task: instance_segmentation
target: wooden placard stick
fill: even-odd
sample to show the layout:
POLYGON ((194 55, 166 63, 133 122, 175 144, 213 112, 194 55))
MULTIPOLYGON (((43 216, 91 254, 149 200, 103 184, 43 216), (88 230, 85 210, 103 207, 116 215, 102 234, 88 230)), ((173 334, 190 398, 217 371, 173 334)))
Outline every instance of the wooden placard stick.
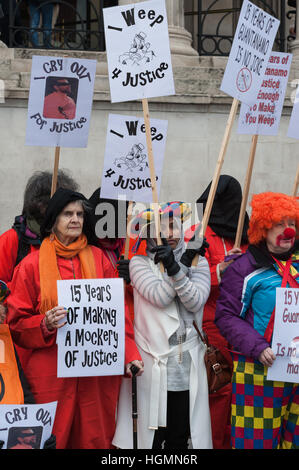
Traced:
MULTIPOLYGON (((240 101, 235 98, 234 97, 227 123, 218 158, 212 182, 203 217, 201 225, 201 229, 199 234, 200 238, 204 236, 208 223, 216 192, 220 176, 221 170, 228 145, 231 132, 237 111, 239 102, 240 101)), ((192 266, 196 266, 198 262, 198 254, 193 258, 192 266)))
POLYGON ((250 153, 249 158, 247 170, 244 186, 242 200, 239 217, 238 222, 237 230, 235 240, 234 247, 240 248, 245 217, 249 191, 250 185, 255 156, 257 143, 258 139, 258 135, 253 135, 250 149, 250 153))
POLYGON ((154 207, 154 216, 156 232, 157 244, 160 245, 162 244, 160 234, 160 221, 158 205, 158 196, 156 178, 152 146, 151 132, 149 114, 148 101, 146 98, 142 100, 144 118, 148 155, 151 183, 154 207))
POLYGON ((124 257, 125 260, 128 260, 129 256, 130 234, 129 236, 128 229, 130 229, 130 224, 132 217, 133 205, 133 201, 129 201, 127 217, 126 236, 125 246, 124 257))
POLYGON ((299 164, 297 170, 297 171, 294 184, 293 189, 292 195, 295 197, 297 196, 299 183, 299 164))
POLYGON ((57 186, 57 181, 59 165, 60 151, 60 147, 56 146, 55 150, 54 171, 53 172, 52 178, 51 197, 52 197, 56 190, 57 186))

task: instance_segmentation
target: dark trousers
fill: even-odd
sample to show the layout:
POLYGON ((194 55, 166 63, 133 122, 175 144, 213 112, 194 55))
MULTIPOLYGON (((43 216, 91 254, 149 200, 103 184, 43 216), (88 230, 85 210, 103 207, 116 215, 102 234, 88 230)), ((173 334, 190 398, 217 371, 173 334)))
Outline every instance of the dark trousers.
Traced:
POLYGON ((152 449, 161 449, 164 441, 164 450, 181 449, 188 449, 188 440, 190 436, 189 409, 189 391, 175 392, 168 391, 167 398, 167 428, 159 428, 155 433, 152 449))

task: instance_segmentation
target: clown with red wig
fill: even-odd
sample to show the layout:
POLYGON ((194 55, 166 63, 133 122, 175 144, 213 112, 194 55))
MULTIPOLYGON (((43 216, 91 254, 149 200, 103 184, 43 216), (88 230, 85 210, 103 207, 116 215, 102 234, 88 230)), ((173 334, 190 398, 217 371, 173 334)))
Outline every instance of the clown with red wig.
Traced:
POLYGON ((267 380, 267 372, 275 360, 275 355, 271 345, 275 312, 276 288, 281 287, 299 288, 299 204, 296 198, 280 193, 266 192, 253 196, 252 209, 248 233, 249 245, 248 250, 229 266, 223 275, 216 311, 216 323, 222 334, 234 348, 234 364, 231 418, 231 440, 233 448, 244 449, 256 449, 299 448, 299 399, 298 384, 267 380))

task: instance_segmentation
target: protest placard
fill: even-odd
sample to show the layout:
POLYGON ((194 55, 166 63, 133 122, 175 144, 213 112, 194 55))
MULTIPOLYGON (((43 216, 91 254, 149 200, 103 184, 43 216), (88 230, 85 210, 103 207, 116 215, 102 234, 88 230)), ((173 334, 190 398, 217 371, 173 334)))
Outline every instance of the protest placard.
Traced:
POLYGON ((279 25, 280 21, 252 3, 247 0, 244 0, 240 13, 239 19, 230 53, 221 85, 221 90, 229 95, 242 102, 252 105, 256 100, 264 75, 272 49, 273 44, 279 25))
POLYGON ((272 52, 262 82, 261 87, 258 93, 257 98, 254 104, 250 106, 244 103, 241 104, 238 126, 238 134, 265 135, 277 135, 288 81, 292 55, 288 53, 272 52))
POLYGON ((26 145, 32 145, 62 147, 87 147, 90 117, 91 112, 96 68, 96 61, 78 58, 39 56, 33 56, 29 98, 26 137, 26 145))
POLYGON ((12 404, 0 406, 0 441, 4 441, 3 449, 43 449, 45 442, 51 437, 56 412, 57 402, 41 404, 12 404))
MULTIPOLYGON (((101 186, 101 196, 105 198, 114 199, 125 198, 130 201, 147 202, 153 201, 150 173, 146 139, 144 119, 132 116, 109 114, 104 164, 101 186)), ((168 121, 153 119, 150 122, 155 168, 156 174, 155 174, 158 193, 160 189, 166 141, 168 121)))
POLYGON ((299 332, 298 328, 299 322, 299 290, 292 288, 276 288, 276 300, 274 326, 272 342, 272 349, 276 357, 273 364, 268 370, 267 379, 285 382, 291 382, 298 383, 299 377, 299 332))
POLYGON ((103 9, 110 90, 112 103, 175 94, 169 43, 167 15, 165 0, 153 0, 144 2, 103 9))
POLYGON ((57 377, 78 377, 89 376, 122 375, 124 371, 124 288, 122 279, 77 279, 75 280, 65 280, 57 281, 58 303, 67 309, 67 324, 58 330, 57 336, 58 356, 57 377))

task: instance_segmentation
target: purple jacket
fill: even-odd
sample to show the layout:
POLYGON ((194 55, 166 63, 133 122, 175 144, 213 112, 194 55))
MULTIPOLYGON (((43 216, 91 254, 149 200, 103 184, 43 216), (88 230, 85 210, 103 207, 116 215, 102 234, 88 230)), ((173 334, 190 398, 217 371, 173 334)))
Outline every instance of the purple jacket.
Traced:
POLYGON ((275 306, 276 287, 281 286, 281 278, 274 267, 272 262, 255 248, 250 251, 250 246, 249 249, 229 266, 224 273, 220 286, 220 294, 218 299, 216 308, 215 321, 221 333, 228 341, 231 345, 233 349, 248 357, 257 359, 262 351, 270 346, 263 335, 272 313, 275 306), (276 282, 273 285, 273 276, 276 282))

